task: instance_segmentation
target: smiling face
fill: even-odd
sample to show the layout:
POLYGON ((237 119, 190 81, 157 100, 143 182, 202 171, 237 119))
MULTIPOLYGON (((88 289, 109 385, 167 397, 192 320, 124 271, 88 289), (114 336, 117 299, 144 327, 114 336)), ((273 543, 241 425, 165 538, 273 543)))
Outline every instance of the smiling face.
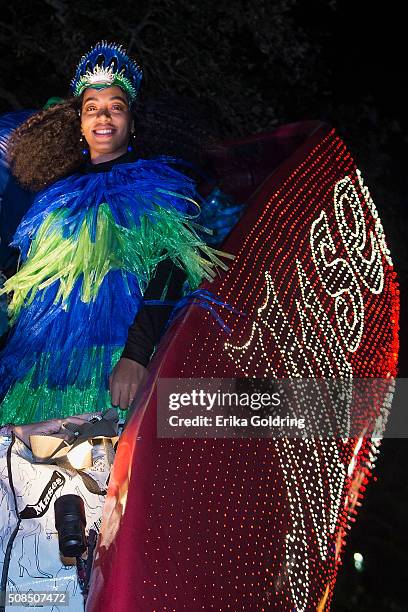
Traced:
POLYGON ((133 130, 133 117, 129 109, 126 95, 120 87, 115 86, 102 89, 86 88, 83 97, 81 115, 81 127, 82 133, 88 144, 92 163, 99 163, 115 159, 127 151, 131 131, 133 130))

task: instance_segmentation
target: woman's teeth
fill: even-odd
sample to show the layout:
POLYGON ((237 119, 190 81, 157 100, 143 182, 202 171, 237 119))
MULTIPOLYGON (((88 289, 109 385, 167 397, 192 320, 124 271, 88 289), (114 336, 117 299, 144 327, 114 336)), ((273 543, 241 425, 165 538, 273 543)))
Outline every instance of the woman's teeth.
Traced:
POLYGON ((99 130, 94 130, 94 133, 100 135, 114 134, 114 130, 112 129, 101 129, 99 130))

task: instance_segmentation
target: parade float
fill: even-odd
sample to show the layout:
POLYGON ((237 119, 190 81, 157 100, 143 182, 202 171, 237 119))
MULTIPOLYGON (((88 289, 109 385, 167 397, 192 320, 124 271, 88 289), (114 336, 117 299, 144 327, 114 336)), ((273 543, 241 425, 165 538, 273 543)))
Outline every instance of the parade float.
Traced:
POLYGON ((271 610, 304 612, 329 609, 348 531, 373 470, 393 393, 367 394, 362 404, 349 397, 341 403, 341 423, 335 421, 328 435, 300 438, 158 437, 158 389, 162 380, 199 379, 312 379, 393 381, 397 373, 399 290, 380 218, 363 176, 341 138, 325 123, 311 121, 283 126, 269 133, 227 143, 215 159, 223 189, 246 206, 244 214, 221 247, 236 256, 228 271, 210 286, 236 310, 221 315, 231 332, 228 336, 213 314, 191 306, 172 323, 150 365, 150 376, 119 442, 105 503, 100 537, 93 564, 87 612, 141 610, 271 610), (364 410, 374 419, 374 427, 366 428, 364 410))

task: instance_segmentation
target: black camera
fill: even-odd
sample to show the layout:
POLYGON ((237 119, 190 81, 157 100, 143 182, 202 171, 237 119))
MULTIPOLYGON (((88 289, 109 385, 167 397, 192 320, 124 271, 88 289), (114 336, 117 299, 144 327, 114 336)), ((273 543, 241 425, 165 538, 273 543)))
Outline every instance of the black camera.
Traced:
POLYGON ((86 521, 85 514, 85 509, 83 499, 77 495, 71 494, 66 494, 57 499, 54 506, 55 516, 55 525, 58 533, 60 553, 65 557, 79 557, 84 553, 87 548, 87 540, 85 534, 86 521))

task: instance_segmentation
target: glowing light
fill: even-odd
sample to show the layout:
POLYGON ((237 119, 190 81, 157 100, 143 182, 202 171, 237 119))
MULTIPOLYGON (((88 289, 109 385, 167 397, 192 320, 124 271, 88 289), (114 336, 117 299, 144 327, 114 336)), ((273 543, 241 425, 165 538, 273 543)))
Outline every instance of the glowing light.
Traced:
MULTIPOLYGON (((311 256, 315 270, 306 269, 307 262, 296 259, 298 283, 303 298, 296 300, 296 308, 301 324, 301 337, 283 307, 284 293, 274 280, 272 271, 264 270, 265 294, 261 306, 256 309, 248 340, 240 344, 225 342, 224 348, 238 370, 249 376, 279 377, 274 363, 282 362, 285 367, 284 375, 288 377, 310 377, 317 376, 313 360, 318 363, 322 376, 353 380, 352 355, 357 352, 363 340, 366 311, 363 295, 365 289, 378 296, 384 291, 385 275, 381 254, 390 262, 389 255, 376 209, 362 180, 361 174, 357 169, 357 180, 371 216, 376 220, 374 231, 368 232, 363 207, 350 175, 337 181, 333 190, 332 213, 322 209, 310 223, 309 241, 311 256), (311 280, 316 272, 325 293, 333 300, 333 307, 328 306, 323 293, 311 280), (331 309, 335 314, 335 324, 329 314, 331 309), (336 224, 330 223, 334 213, 336 224)), ((331 537, 340 523, 340 548, 349 509, 355 507, 356 491, 345 492, 346 477, 351 479, 365 452, 373 460, 377 451, 378 442, 368 447, 362 436, 354 443, 345 437, 341 440, 285 440, 278 443, 281 449, 279 457, 285 481, 292 526, 286 537, 286 568, 296 609, 302 611, 307 609, 311 583, 306 516, 311 517, 320 557, 323 561, 327 559, 331 537), (347 516, 338 519, 342 502, 347 516)), ((341 431, 348 431, 351 417, 351 384, 350 395, 342 398, 334 410, 341 431)), ((359 552, 354 555, 355 569, 362 570, 363 559, 359 552)), ((316 422, 316 417, 303 401, 303 407, 310 422, 316 422)), ((387 411, 384 405, 381 411, 381 425, 386 421, 387 411)), ((372 466, 368 460, 367 469, 372 466)))
POLYGON ((360 572, 363 571, 364 567, 364 561, 363 556, 361 553, 357 552, 355 553, 354 553, 353 557, 355 569, 360 572))
MULTIPOLYGON (((228 314, 226 321, 233 332, 226 343, 212 321, 208 321, 207 332, 190 338, 181 374, 185 376, 227 376, 269 378, 331 378, 349 382, 340 398, 331 397, 335 419, 332 430, 340 429, 345 435, 332 439, 272 440, 270 450, 278 459, 285 500, 285 520, 282 529, 284 551, 278 562, 266 543, 260 550, 269 556, 268 573, 279 576, 268 588, 268 596, 276 609, 289 609, 289 602, 299 612, 330 605, 336 572, 347 533, 357 511, 379 449, 381 435, 390 409, 386 399, 379 409, 376 438, 365 439, 363 427, 356 438, 351 438, 350 427, 356 417, 351 384, 354 378, 395 377, 398 346, 398 321, 399 295, 391 258, 377 210, 359 171, 340 139, 332 131, 289 176, 268 191, 264 184, 262 206, 256 219, 238 241, 237 258, 219 289, 227 301, 248 315, 244 321, 228 314), (222 343, 225 351, 213 350, 222 343)), ((313 406, 307 406, 307 417, 313 429, 313 406)))

